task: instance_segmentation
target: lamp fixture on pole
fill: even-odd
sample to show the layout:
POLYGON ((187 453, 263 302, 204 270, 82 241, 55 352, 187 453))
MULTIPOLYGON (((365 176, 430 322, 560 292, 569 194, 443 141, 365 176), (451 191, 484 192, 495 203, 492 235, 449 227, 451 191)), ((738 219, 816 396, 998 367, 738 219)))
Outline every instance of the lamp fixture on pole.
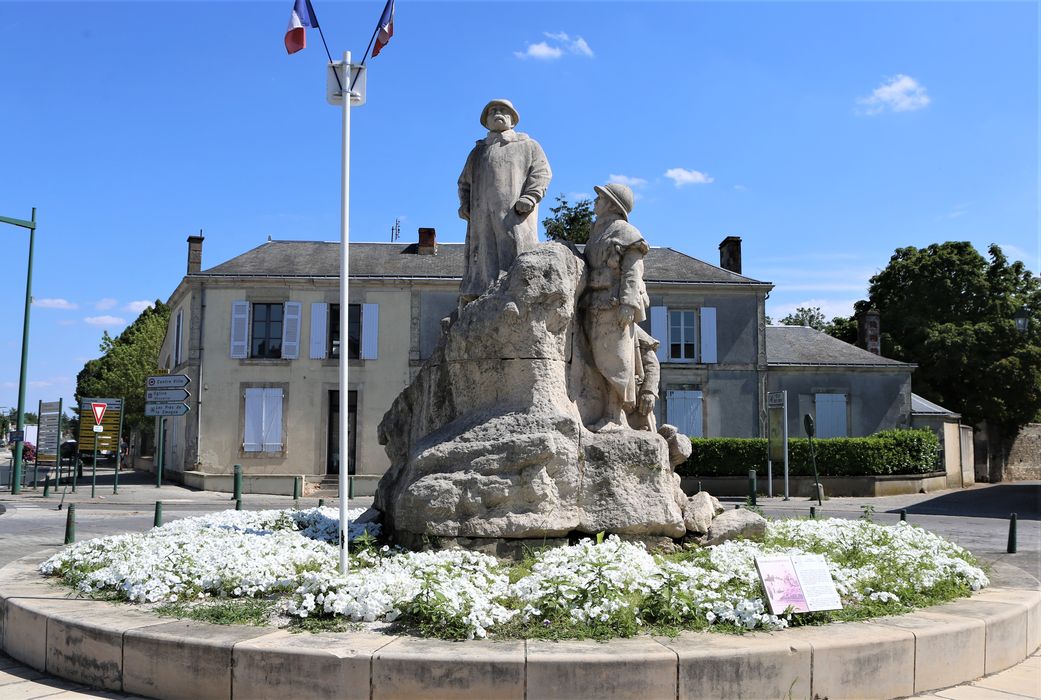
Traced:
POLYGON ((1030 314, 1025 306, 1021 306, 1015 313, 1013 316, 1016 330, 1021 334, 1025 334, 1029 330, 1030 320, 1030 314))

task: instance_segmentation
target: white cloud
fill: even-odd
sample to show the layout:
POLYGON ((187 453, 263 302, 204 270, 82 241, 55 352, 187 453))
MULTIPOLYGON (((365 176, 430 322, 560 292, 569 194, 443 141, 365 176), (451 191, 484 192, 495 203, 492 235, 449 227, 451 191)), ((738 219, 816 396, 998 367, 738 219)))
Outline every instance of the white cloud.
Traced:
POLYGON ((671 168, 665 172, 665 176, 673 180, 677 187, 693 184, 708 184, 714 182, 714 178, 704 173, 694 170, 689 170, 677 167, 678 168, 671 168))
POLYGON ((593 194, 585 192, 571 192, 566 195, 569 201, 573 203, 584 200, 592 200, 596 197, 593 194))
POLYGON ((573 38, 564 32, 544 32, 544 36, 550 41, 542 41, 528 45, 525 51, 514 52, 515 56, 520 59, 555 60, 560 58, 566 53, 583 56, 589 58, 594 57, 594 52, 584 38, 577 36, 573 38))
POLYGON ((514 52, 516 57, 522 59, 532 58, 539 60, 554 60, 560 58, 563 54, 563 50, 559 48, 551 46, 545 42, 541 42, 534 44, 529 44, 525 52, 514 52))
POLYGON ((116 299, 110 298, 104 298, 97 301, 94 305, 96 310, 103 311, 108 310, 114 308, 118 303, 116 299))
POLYGON ((123 307, 123 310, 132 312, 139 313, 152 306, 154 302, 146 300, 139 300, 137 301, 131 301, 123 307))
POLYGON ((78 321, 71 319, 58 319, 58 324, 62 326, 70 326, 75 325, 78 321))
POLYGON ((78 308, 78 305, 62 298, 45 298, 39 299, 33 298, 32 305, 42 308, 62 309, 73 310, 78 308))
POLYGON ((874 90, 870 96, 858 98, 857 103, 862 106, 861 112, 868 115, 875 115, 887 110, 895 112, 915 111, 923 108, 929 104, 931 100, 924 86, 920 85, 914 78, 903 74, 899 74, 894 77, 889 78, 874 90))
POLYGON ((1023 261, 1025 264, 1030 255, 1026 250, 1014 244, 1008 243, 998 243, 998 245, 1007 258, 1011 261, 1023 261))
POLYGON ((88 324, 96 326, 104 326, 108 327, 115 326, 121 326, 126 325, 126 320, 118 317, 107 315, 101 316, 84 317, 84 321, 88 324))
POLYGON ((621 174, 610 174, 608 179, 609 183, 614 183, 623 184, 635 188, 644 186, 647 184, 647 180, 637 177, 631 177, 621 174))
POLYGON ((739 184, 737 184, 732 187, 736 191, 742 192, 747 191, 748 188, 746 186, 739 184))

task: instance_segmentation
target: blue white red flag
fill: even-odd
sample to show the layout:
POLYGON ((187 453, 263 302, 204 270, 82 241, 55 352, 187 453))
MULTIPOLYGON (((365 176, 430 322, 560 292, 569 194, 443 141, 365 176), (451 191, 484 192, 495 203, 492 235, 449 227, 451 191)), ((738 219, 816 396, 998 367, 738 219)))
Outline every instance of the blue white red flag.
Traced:
POLYGON ((306 48, 306 27, 317 28, 318 24, 309 0, 295 0, 285 38, 285 46, 289 55, 306 48))
POLYGON ((394 0, 388 0, 384 10, 379 21, 378 32, 372 53, 372 57, 376 57, 387 44, 393 35, 394 15, 394 0))

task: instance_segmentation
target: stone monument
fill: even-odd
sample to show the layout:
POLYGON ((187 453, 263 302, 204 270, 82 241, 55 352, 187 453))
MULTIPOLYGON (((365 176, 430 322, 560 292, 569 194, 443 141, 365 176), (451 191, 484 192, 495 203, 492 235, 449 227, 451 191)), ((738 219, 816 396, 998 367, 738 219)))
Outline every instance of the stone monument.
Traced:
POLYGON ((549 166, 537 143, 511 131, 519 116, 508 100, 492 100, 481 115, 491 134, 472 150, 459 182, 461 216, 467 220, 467 258, 458 311, 444 321, 440 344, 382 419, 378 436, 393 463, 378 485, 374 506, 397 541, 415 547, 432 540, 503 554, 516 553, 519 543, 562 541, 575 535, 605 532, 661 544, 688 534, 687 523, 706 530, 705 516, 694 517, 673 468, 690 454, 690 441, 669 425, 657 430, 653 411, 658 392, 657 341, 637 324, 645 319, 649 302, 643 279, 643 258, 649 247, 639 230, 628 221, 633 208, 633 191, 621 184, 596 186, 595 223, 584 253, 562 243, 535 243, 535 208, 550 180, 549 166))

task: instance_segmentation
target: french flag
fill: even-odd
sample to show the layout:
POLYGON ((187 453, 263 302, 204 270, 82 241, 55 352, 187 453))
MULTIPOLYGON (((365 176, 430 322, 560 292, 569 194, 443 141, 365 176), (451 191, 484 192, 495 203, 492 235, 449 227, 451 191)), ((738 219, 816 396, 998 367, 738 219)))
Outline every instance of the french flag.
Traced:
POLYGON ((286 49, 290 55, 306 48, 306 27, 317 28, 318 24, 309 0, 295 0, 284 41, 286 49))
POLYGON ((378 33, 372 53, 372 57, 376 57, 384 47, 388 44, 390 39, 393 35, 394 11, 394 0, 388 0, 384 10, 379 21, 378 29, 378 33))

